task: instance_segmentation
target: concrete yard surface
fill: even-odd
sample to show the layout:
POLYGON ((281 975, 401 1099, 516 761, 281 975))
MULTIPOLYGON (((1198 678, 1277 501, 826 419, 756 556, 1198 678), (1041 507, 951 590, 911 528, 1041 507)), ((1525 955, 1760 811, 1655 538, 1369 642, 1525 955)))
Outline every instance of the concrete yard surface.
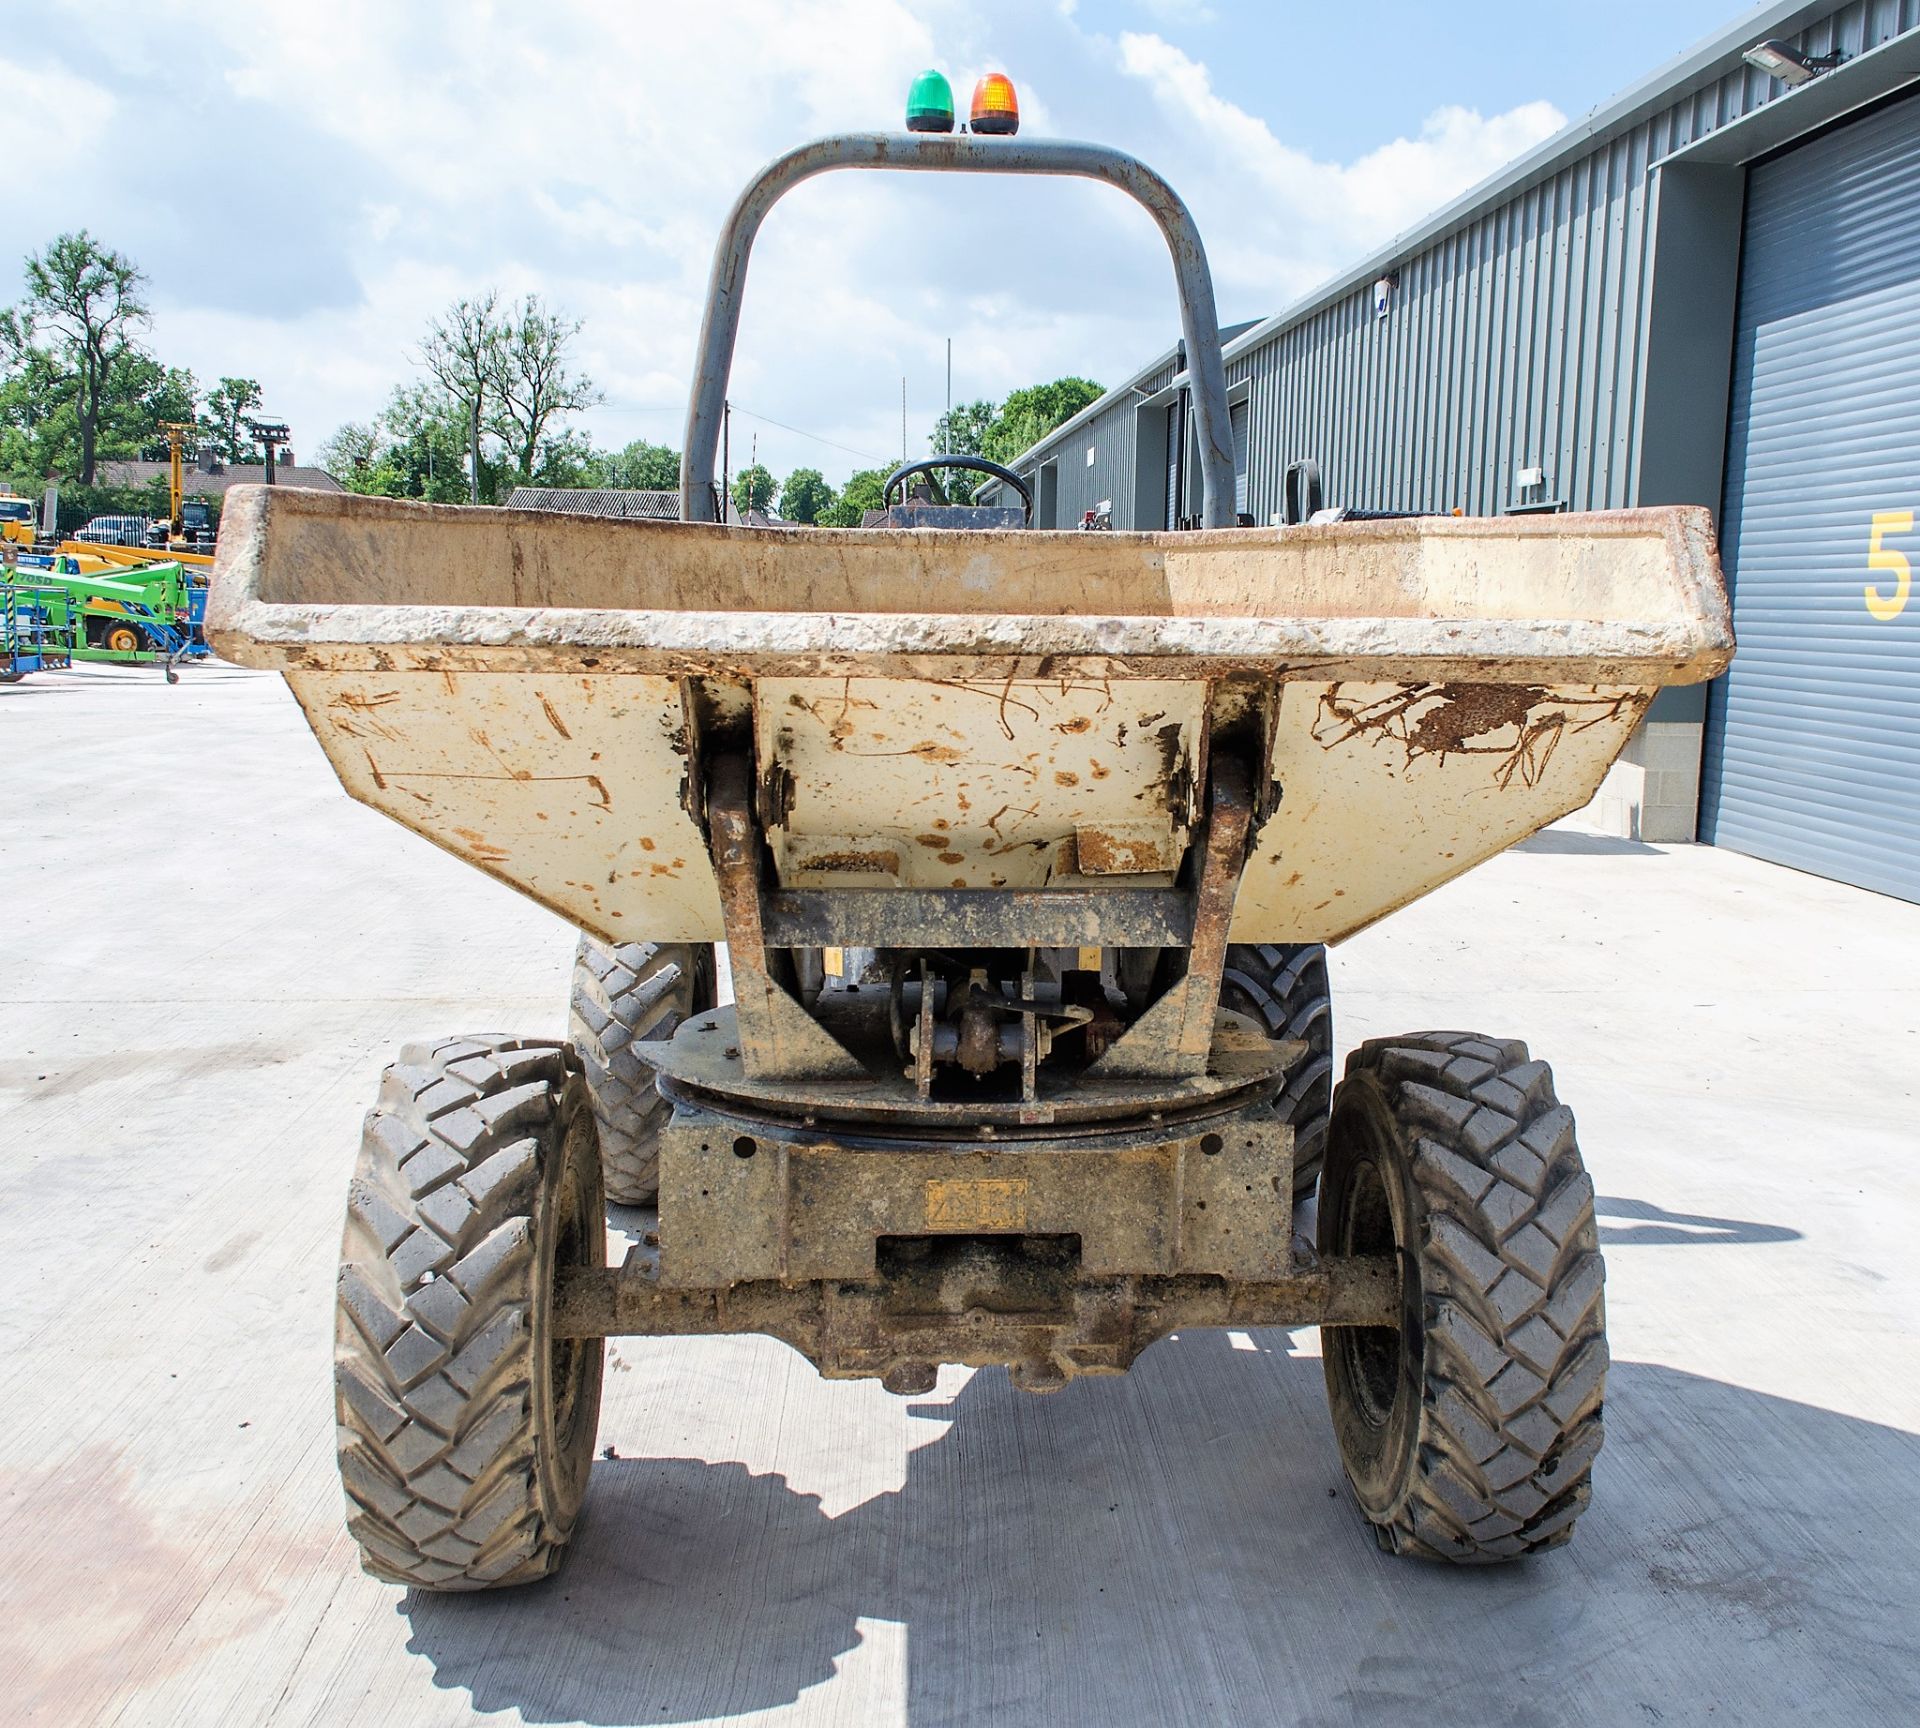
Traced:
MULTIPOLYGON (((154 668, 83 667, 0 691, 0 1284, 8 1387, 0 1422, 0 1722, 62 1724, 784 1723, 874 1725, 1895 1723, 1920 1718, 1920 908, 1704 847, 1655 847, 1556 828, 1335 951, 1339 1038, 1459 1025, 1530 1040, 1575 1110, 1601 1204, 1615 1364, 1593 1506, 1569 1548, 1504 1570, 1452 1571, 1378 1553, 1340 1477, 1313 1331, 1188 1334, 1153 1348, 1131 1375, 1032 1398, 997 1373, 948 1370, 925 1398, 827 1382, 769 1340, 614 1341, 585 1525, 556 1581, 494 1596, 415 1596, 362 1575, 340 1519, 329 1374, 333 1264, 359 1125, 384 1063, 405 1039, 473 1028, 560 1033, 573 932, 551 916, 345 798, 277 677, 207 665, 169 689, 154 668)), ((620 1212, 610 1228, 622 1248, 645 1215, 620 1212)))

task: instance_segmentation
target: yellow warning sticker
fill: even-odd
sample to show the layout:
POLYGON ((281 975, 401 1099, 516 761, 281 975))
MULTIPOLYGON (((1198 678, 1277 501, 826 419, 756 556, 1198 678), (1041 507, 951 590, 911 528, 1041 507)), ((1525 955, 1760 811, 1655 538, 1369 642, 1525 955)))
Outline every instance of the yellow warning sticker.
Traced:
POLYGON ((978 1179, 974 1180, 931 1180, 926 1183, 925 1220, 927 1230, 966 1231, 1001 1231, 1025 1229, 1027 1218, 1027 1185, 1025 1180, 978 1179))

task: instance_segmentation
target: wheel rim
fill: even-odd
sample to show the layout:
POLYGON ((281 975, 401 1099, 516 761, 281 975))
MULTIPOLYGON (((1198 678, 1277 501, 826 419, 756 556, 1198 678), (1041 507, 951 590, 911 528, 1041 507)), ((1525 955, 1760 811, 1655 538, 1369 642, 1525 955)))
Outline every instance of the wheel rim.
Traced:
POLYGON ((538 1452, 541 1487, 550 1520, 562 1538, 574 1522, 584 1495, 598 1423, 604 1341, 599 1338, 556 1338, 552 1330, 553 1295, 560 1270, 605 1264, 604 1205, 597 1176, 597 1145, 591 1115, 582 1099, 566 1113, 556 1153, 559 1166, 547 1198, 544 1260, 538 1306, 541 1321, 535 1341, 535 1433, 545 1439, 538 1452))
MULTIPOLYGON (((1353 1409, 1372 1433, 1384 1433, 1404 1382, 1405 1340, 1399 1327, 1339 1327, 1331 1330, 1332 1344, 1352 1396, 1353 1409)), ((1349 1176, 1340 1228, 1341 1253, 1352 1255, 1395 1255, 1399 1249, 1389 1197, 1378 1163, 1369 1158, 1358 1163, 1349 1176)))
POLYGON ((1390 1113, 1368 1078, 1346 1081, 1332 1115, 1320 1196, 1323 1252, 1391 1256, 1400 1264, 1402 1292, 1399 1326, 1323 1329, 1322 1344, 1328 1390, 1344 1464, 1361 1506, 1377 1523, 1390 1519, 1400 1504, 1417 1451, 1424 1347, 1423 1298, 1416 1255, 1410 1251, 1411 1229, 1402 1168, 1405 1156, 1396 1139, 1390 1113))
POLYGON ((137 651, 139 646, 139 638, 135 632, 122 627, 110 631, 107 640, 107 644, 110 650, 120 653, 131 653, 137 651))

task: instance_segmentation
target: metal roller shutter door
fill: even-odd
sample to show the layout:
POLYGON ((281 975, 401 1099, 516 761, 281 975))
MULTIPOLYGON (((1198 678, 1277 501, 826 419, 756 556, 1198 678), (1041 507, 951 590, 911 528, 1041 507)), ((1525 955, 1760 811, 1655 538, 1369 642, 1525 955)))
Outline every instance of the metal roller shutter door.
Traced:
POLYGON ((1235 482, 1235 515, 1244 514, 1248 511, 1249 402, 1243 399, 1230 407, 1230 423, 1235 482))
POLYGON ((1920 237, 1920 98, 1908 97, 1756 168, 1750 175, 1736 332, 1723 538, 1739 651, 1730 673, 1711 691, 1702 789, 1701 834, 1717 844, 1894 895, 1920 901, 1920 595, 1903 571, 1920 553, 1920 237))

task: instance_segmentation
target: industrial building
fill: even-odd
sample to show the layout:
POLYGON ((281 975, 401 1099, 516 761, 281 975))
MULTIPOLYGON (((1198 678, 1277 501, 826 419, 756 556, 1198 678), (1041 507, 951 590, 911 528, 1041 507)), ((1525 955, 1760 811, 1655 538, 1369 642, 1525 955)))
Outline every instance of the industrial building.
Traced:
MULTIPOLYGON (((1664 691, 1589 812, 1612 831, 1645 840, 1705 840, 1910 900, 1920 900, 1920 597, 1910 596, 1920 517, 1920 0, 1766 6, 1588 116, 1291 308, 1229 336, 1226 347, 1240 510, 1256 524, 1282 521, 1284 477, 1291 463, 1318 463, 1328 504, 1383 511, 1492 513, 1693 503, 1716 511, 1741 647, 1732 672, 1709 688, 1664 691)), ((1071 527, 1104 502, 1116 528, 1186 527, 1199 512, 1199 471, 1181 349, 1176 346, 1019 457, 1042 526, 1071 527)))

